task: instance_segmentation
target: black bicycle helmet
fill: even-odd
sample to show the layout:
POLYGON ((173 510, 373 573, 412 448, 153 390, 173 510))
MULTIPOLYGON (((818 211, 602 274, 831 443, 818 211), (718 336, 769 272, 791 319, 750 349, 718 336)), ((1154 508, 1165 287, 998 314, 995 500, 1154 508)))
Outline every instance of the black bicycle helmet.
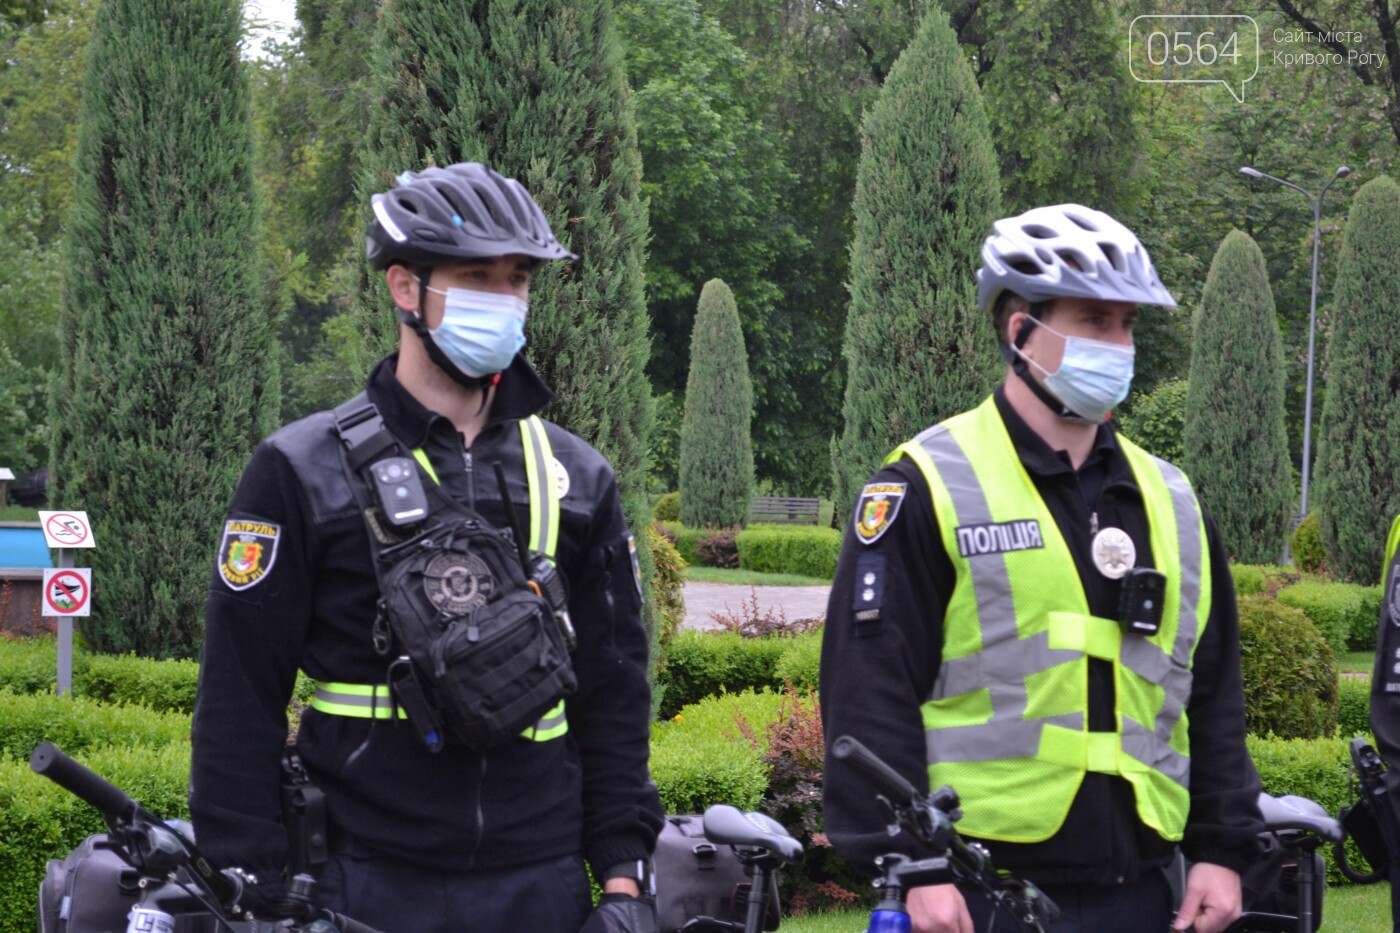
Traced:
POLYGON ((430 266, 462 259, 489 258, 518 253, 542 261, 577 258, 557 241, 544 214, 521 183, 503 176, 482 163, 469 162, 399 174, 391 190, 371 196, 374 218, 367 227, 366 256, 372 268, 382 270, 395 263, 430 266))

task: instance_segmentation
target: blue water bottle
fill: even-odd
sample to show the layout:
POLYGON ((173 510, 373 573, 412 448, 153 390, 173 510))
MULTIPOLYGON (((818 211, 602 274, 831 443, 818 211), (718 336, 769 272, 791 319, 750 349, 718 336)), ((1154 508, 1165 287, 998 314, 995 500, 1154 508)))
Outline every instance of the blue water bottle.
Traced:
POLYGON ((867 933, 910 933, 911 927, 911 920, 908 914, 900 909, 887 909, 881 904, 872 913, 867 933))

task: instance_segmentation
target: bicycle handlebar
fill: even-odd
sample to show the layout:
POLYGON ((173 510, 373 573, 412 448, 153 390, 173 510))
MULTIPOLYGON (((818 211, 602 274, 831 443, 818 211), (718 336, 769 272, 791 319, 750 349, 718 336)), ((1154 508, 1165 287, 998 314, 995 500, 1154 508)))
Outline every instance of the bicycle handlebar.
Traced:
POLYGON ((137 805, 124 792, 85 766, 68 756, 51 743, 43 743, 34 750, 30 758, 30 766, 35 773, 47 778, 95 808, 109 822, 127 817, 137 805))
POLYGON ((849 764, 869 782, 876 790, 890 798, 895 807, 903 807, 913 803, 918 795, 916 788, 852 736, 845 735, 836 739, 830 752, 835 759, 849 764))

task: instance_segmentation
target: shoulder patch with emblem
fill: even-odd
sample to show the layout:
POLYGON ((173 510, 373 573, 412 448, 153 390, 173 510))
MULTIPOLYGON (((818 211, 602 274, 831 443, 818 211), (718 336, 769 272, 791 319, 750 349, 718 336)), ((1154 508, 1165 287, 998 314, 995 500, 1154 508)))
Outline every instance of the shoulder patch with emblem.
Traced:
POLYGON ((246 590, 258 584, 271 570, 275 562, 281 530, 279 525, 255 520, 228 520, 226 524, 218 555, 218 569, 223 582, 234 591, 246 590))
POLYGON ((634 582, 639 600, 643 598, 643 588, 640 561, 635 537, 629 533, 627 536, 627 544, 634 577, 634 582))
POLYGON ((879 539, 895 519, 906 492, 907 483, 871 483, 864 486, 856 505, 854 517, 856 535, 862 543, 869 545, 879 539))

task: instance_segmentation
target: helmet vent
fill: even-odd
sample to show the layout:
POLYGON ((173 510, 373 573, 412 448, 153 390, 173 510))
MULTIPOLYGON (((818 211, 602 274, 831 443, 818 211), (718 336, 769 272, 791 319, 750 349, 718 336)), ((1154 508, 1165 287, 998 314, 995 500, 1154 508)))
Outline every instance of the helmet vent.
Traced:
POLYGON ((1052 239, 1056 238, 1058 234, 1052 229, 1046 226, 1038 224, 1030 224, 1023 227, 1022 229, 1025 234, 1036 239, 1052 239))
POLYGON ((1064 216, 1081 228, 1090 232, 1099 232, 1099 228, 1092 221, 1073 212, 1065 211, 1064 216))
POLYGON ((1042 271, 1042 267, 1029 257, 1022 255, 1004 257, 1004 262, 1011 268, 1023 274, 1030 275, 1039 275, 1042 271))
POLYGON ((1066 249, 1059 249, 1054 252, 1065 264, 1078 271, 1082 272, 1093 268, 1093 264, 1086 261, 1084 257, 1072 250, 1066 249))
POLYGON ((1126 272, 1126 261, 1124 255, 1121 250, 1116 244, 1109 242, 1100 242, 1098 245, 1108 259, 1113 268, 1120 273, 1126 272))

